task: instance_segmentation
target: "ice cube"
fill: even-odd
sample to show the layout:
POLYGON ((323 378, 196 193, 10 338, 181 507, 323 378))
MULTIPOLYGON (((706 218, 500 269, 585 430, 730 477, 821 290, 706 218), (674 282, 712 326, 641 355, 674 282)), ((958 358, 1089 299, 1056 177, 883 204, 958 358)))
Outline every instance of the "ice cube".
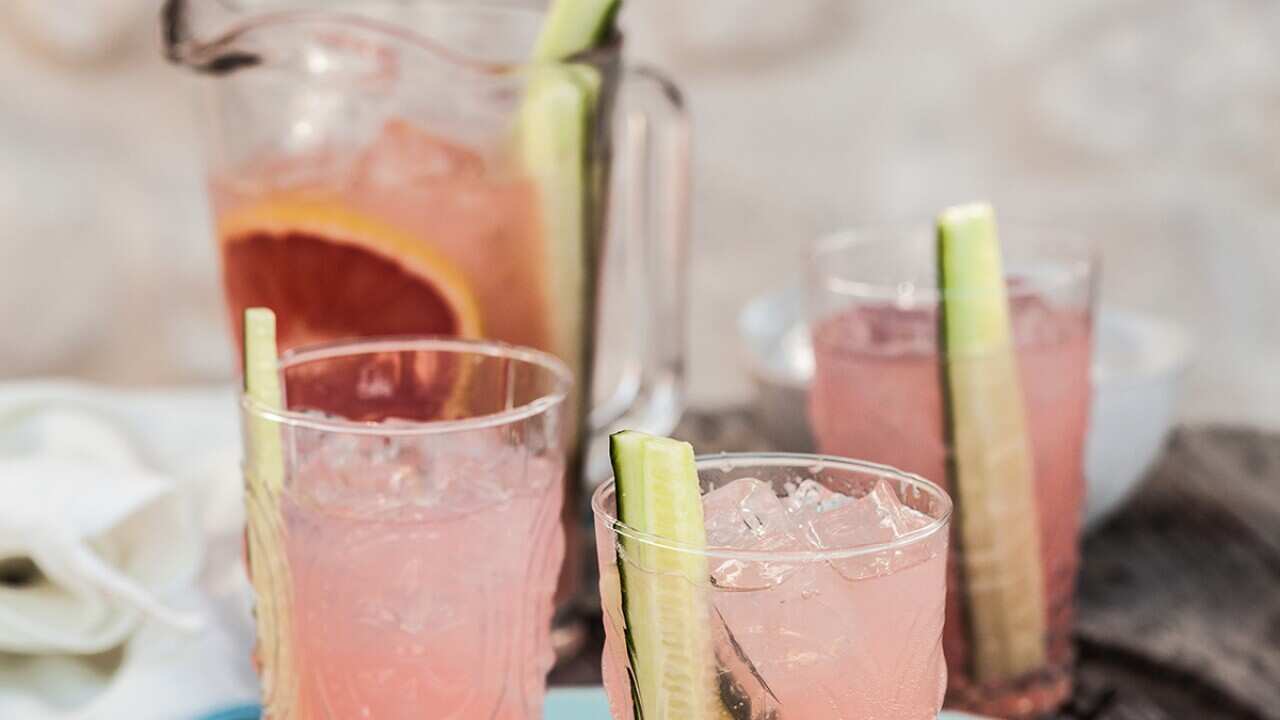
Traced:
POLYGON ((812 479, 806 479, 788 493, 785 504, 793 525, 797 527, 800 537, 804 536, 808 521, 820 514, 832 510, 850 502, 852 498, 832 490, 812 479))
POLYGON ((840 503, 826 500, 827 509, 801 516, 806 536, 820 549, 844 549, 889 542, 921 526, 901 503, 893 489, 881 479, 866 495, 840 503))
POLYGON ((372 189, 420 184, 442 178, 472 178, 481 176, 484 172, 483 159, 470 150, 437 137, 402 120, 392 120, 387 123, 379 137, 371 144, 356 170, 360 184, 372 189))
POLYGON ((708 546, 740 549, 762 549, 780 538, 789 538, 789 526, 786 508, 774 492, 771 485, 754 478, 741 478, 703 495, 703 504, 708 546))
MULTIPOLYGON (((768 552, 804 549, 804 544, 795 537, 786 507, 769 484, 754 478, 741 478, 707 493, 703 498, 704 515, 708 546, 739 550, 768 552)), ((717 586, 741 589, 767 587, 782 583, 795 569, 795 564, 787 563, 733 559, 713 559, 711 563, 712 579, 717 586)))
MULTIPOLYGON (((881 480, 866 494, 839 504, 827 501, 830 507, 826 511, 809 513, 798 517, 802 534, 815 549, 841 550, 889 543, 909 533, 924 527, 932 521, 927 516, 902 504, 893 488, 885 480, 881 480)), ((842 575, 851 579, 888 573, 894 558, 894 551, 887 550, 883 553, 837 560, 832 563, 842 575)))

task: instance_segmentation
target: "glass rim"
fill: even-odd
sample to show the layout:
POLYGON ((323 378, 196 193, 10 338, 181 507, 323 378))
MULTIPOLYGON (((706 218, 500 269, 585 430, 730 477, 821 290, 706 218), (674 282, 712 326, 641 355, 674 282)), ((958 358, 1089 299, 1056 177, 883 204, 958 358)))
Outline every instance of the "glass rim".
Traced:
POLYGON ((603 503, 606 496, 614 492, 615 480, 612 476, 592 493, 591 505, 594 516, 603 521, 614 534, 655 547, 721 560, 736 560, 746 562, 778 562, 796 564, 846 559, 872 555, 917 544, 932 537, 949 526, 954 507, 951 496, 937 484, 921 476, 882 464, 825 454, 774 452, 722 453, 696 455, 695 460, 698 470, 711 469, 728 461, 735 462, 741 466, 772 467, 798 465, 810 467, 817 463, 908 482, 944 504, 938 517, 930 517, 930 523, 889 541, 843 548, 769 551, 741 550, 716 546, 696 547, 638 530, 622 522, 606 509, 603 503))
MULTIPOLYGON (((868 300, 899 301, 909 298, 912 303, 939 303, 943 297, 973 296, 974 293, 947 293, 935 285, 919 287, 903 278, 887 281, 856 277, 834 270, 824 259, 857 250, 889 245, 923 233, 933 236, 934 226, 918 223, 884 223, 844 228, 823 234, 810 244, 807 261, 807 271, 816 291, 838 296, 868 300)), ((1089 285, 1095 282, 1100 261, 1099 245, 1074 230, 1015 221, 999 222, 1000 230, 1012 229, 1015 236, 1031 235, 1053 235, 1062 239, 1062 254, 1038 253, 1048 258, 1060 258, 1061 266, 1048 282, 1042 280, 1024 287, 1019 286, 1007 287, 1005 291, 1009 298, 1020 298, 1075 285, 1089 285)), ((1006 279, 1009 275, 1007 251, 1004 255, 1006 279)), ((1020 243, 1015 240, 1006 247, 1019 247, 1020 243)))
POLYGON ((279 371, 319 360, 383 352, 440 352, 514 360, 549 371, 555 381, 555 387, 529 402, 498 412, 457 419, 428 421, 400 420, 390 421, 356 421, 270 407, 242 392, 240 404, 245 412, 259 418, 283 425, 311 430, 347 434, 386 436, 424 436, 496 428, 538 416, 563 404, 574 385, 573 376, 567 365, 550 353, 499 341, 439 336, 390 336, 341 340, 300 346, 282 353, 278 363, 279 371))

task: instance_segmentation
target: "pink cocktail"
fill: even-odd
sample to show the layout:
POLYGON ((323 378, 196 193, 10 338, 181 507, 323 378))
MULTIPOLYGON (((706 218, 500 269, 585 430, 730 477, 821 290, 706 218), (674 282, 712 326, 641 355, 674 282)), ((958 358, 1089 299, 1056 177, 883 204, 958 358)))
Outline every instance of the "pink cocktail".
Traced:
MULTIPOLYGON (((1045 636, 1040 638, 1046 663, 1013 677, 981 677, 973 663, 975 644, 994 640, 975 636, 971 623, 962 542, 953 542, 945 641, 950 680, 947 704, 1006 717, 1032 717, 1057 705, 1069 693, 1072 656, 1070 639, 1083 491, 1083 447, 1089 414, 1093 281, 1093 257, 1079 245, 1051 236, 1042 246, 1007 245, 1010 317, 1034 478, 1034 540, 1039 542, 1045 636)), ((819 450, 891 464, 948 486, 952 451, 946 438, 942 362, 938 349, 938 309, 940 294, 932 273, 931 234, 871 232, 833 238, 820 245, 813 262, 813 334, 817 369, 809 409, 819 450)), ((1018 542, 1015 525, 994 530, 1007 535, 1007 542, 1018 542)), ((964 515, 958 502, 957 524, 964 515)), ((1017 229, 1006 234, 1020 240, 1017 229)))
POLYGON ((941 644, 950 499, 939 488, 920 478, 885 467, 832 457, 779 454, 731 454, 698 458, 707 541, 706 548, 683 550, 655 537, 642 535, 617 520, 614 483, 604 485, 593 496, 607 642, 603 659, 604 678, 614 718, 674 717, 660 709, 642 707, 637 713, 622 601, 622 574, 629 588, 664 582, 646 562, 645 545, 704 556, 709 573, 697 594, 706 604, 690 609, 700 632, 706 628, 715 651, 706 657, 715 667, 683 668, 681 672, 705 673, 715 678, 713 704, 729 717, 791 719, 934 720, 941 705, 947 679, 941 644))
MULTIPOLYGON (((580 384, 565 406, 570 442, 563 520, 568 549, 557 598, 566 605, 579 594, 584 560, 582 463, 592 435, 618 422, 665 432, 675 425, 682 404, 683 332, 673 332, 685 314, 688 129, 678 90, 649 69, 633 72, 623 58, 623 41, 604 14, 613 3, 484 2, 465 0, 266 2, 168 0, 164 14, 166 57, 201 75, 208 117, 203 143, 226 305, 238 345, 243 310, 261 305, 275 311, 280 349, 350 338, 429 335, 490 339, 550 352, 566 363, 580 384), (597 303, 636 310, 617 339, 597 323, 597 303), (607 339, 623 378, 603 371, 595 395, 590 387, 598 347, 607 339), (564 7, 597 19, 588 33, 568 32, 549 12, 564 7), (558 50, 541 40, 546 30, 573 47, 558 50)), ((567 651, 581 636, 571 630, 557 635, 567 651)))
MULTIPOLYGON (((549 634, 556 580, 565 549, 559 520, 566 441, 562 407, 571 382, 565 366, 547 354, 492 343, 439 339, 409 339, 332 344, 286 354, 280 366, 288 412, 275 412, 245 400, 247 423, 269 422, 282 438, 285 478, 278 517, 284 546, 250 556, 252 571, 272 574, 272 598, 258 597, 258 613, 281 609, 259 630, 274 633, 275 657, 261 657, 267 717, 273 720, 400 719, 431 717, 519 720, 540 718, 545 677, 554 659, 549 634)), ((251 522, 263 522, 264 513, 250 513, 251 522)))

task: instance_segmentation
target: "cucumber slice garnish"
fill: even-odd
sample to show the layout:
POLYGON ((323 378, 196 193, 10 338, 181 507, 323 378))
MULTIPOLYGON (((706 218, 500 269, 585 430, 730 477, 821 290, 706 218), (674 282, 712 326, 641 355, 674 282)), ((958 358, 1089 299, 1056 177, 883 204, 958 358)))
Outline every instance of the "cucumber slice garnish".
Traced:
POLYGON ((993 209, 987 204, 972 204, 946 209, 937 221, 937 255, 942 298, 939 322, 946 429, 953 451, 948 470, 954 495, 971 635, 973 673, 980 682, 1013 678, 1044 665, 1046 621, 1033 467, 1010 325, 1009 308, 993 209))
MULTIPOLYGON (((523 167, 539 188, 543 243, 547 249, 545 263, 546 281, 552 309, 550 350, 567 362, 576 378, 590 377, 587 337, 592 328, 591 292, 595 253, 590 245, 594 194, 600 191, 587 160, 603 82, 599 69, 585 64, 566 64, 568 59, 592 48, 613 32, 613 25, 621 0, 555 0, 548 12, 535 47, 517 134, 523 167)), ((580 416, 583 394, 579 394, 574 415, 580 416)))
MULTIPOLYGON (((292 585, 285 547, 285 528, 281 504, 284 481, 284 464, 281 434, 278 425, 254 412, 247 415, 248 456, 246 460, 246 535, 251 578, 255 593, 255 617, 257 633, 257 656, 260 663, 264 702, 276 717, 301 717, 292 628, 292 585)), ((244 312, 244 391, 262 409, 280 409, 282 405, 276 337, 276 317, 270 309, 250 308, 244 312)))
MULTIPOLYGON (((624 516, 624 506, 637 508, 629 514, 638 514, 643 506, 643 445, 648 435, 633 431, 621 431, 610 435, 610 456, 615 478, 616 511, 620 521, 624 516)), ((649 656, 642 644, 650 638, 631 632, 632 620, 628 620, 627 567, 627 557, 639 564, 644 548, 643 544, 624 537, 619 537, 619 553, 616 559, 619 576, 621 608, 623 613, 624 639, 628 654, 628 669, 635 720, 642 720, 640 680, 636 670, 640 658, 649 656)), ((634 618, 642 609, 638 607, 631 612, 634 618)))
MULTIPOLYGON (((618 557, 626 638, 631 664, 636 718, 648 720, 707 720, 728 717, 719 695, 707 585, 709 580, 708 563, 703 555, 622 538, 618 557)), ((611 456, 614 467, 619 521, 636 530, 694 550, 706 546, 701 494, 692 447, 688 443, 626 431, 611 436, 611 456)))
POLYGON ((538 187, 541 204, 542 235, 546 248, 545 269, 551 304, 552 351, 567 362, 576 377, 582 377, 586 361, 583 355, 586 303, 590 301, 587 274, 590 265, 588 191, 590 185, 586 159, 590 138, 590 129, 600 89, 600 75, 593 67, 566 65, 547 65, 533 69, 521 119, 521 154, 524 167, 538 187))
MULTIPOLYGON (((278 355, 276 336, 276 318, 274 312, 266 308, 248 308, 244 314, 244 392, 264 408, 277 409, 282 408, 282 395, 279 378, 278 355)), ((275 498, 283 487, 283 458, 280 434, 273 425, 254 425, 250 430, 253 442, 253 453, 249 461, 253 470, 253 480, 275 498)))
POLYGON ((534 59, 542 61, 562 60, 594 47, 609 35, 622 0, 554 0, 545 20, 534 49, 534 59))

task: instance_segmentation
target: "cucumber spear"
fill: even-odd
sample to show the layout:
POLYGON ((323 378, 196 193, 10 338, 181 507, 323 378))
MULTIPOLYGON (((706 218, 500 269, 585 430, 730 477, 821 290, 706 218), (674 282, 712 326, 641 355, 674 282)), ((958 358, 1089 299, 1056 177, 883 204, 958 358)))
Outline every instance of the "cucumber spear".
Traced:
POLYGON ((534 50, 534 60, 543 62, 564 60, 594 47, 610 35, 622 0, 555 0, 546 16, 534 50))
MULTIPOLYGON (((246 484, 246 535, 250 576, 255 593, 254 613, 257 632, 256 656, 261 668, 264 703, 275 717, 306 717, 305 708, 300 708, 299 680, 292 625, 292 581, 285 548, 285 527, 281 504, 285 475, 283 448, 279 425, 253 411, 246 416, 247 457, 245 462, 246 484)), ((279 378, 275 314, 267 308, 248 308, 244 316, 244 391, 257 405, 258 410, 282 409, 282 396, 279 378)))
POLYGON ((949 462, 950 485, 956 498, 957 519, 972 649, 972 673, 981 682, 1011 679, 1044 665, 1046 618, 1033 468, 1011 331, 1007 296, 993 209, 987 204, 972 204, 946 209, 937 221, 937 253, 941 294, 939 326, 946 430, 953 453, 949 462))
POLYGON ((590 360, 586 355, 587 335, 591 330, 590 308, 595 251, 589 246, 594 194, 600 190, 589 166, 588 156, 603 85, 601 73, 592 65, 571 62, 574 57, 588 51, 612 35, 621 0, 553 0, 536 43, 516 135, 520 158, 526 172, 539 188, 542 239, 547 249, 544 271, 552 309, 550 350, 562 358, 578 379, 589 378, 590 360))
POLYGON ((630 662, 635 720, 727 720, 732 717, 721 700, 712 637, 708 563, 700 551, 706 544, 702 499, 693 450, 689 443, 624 430, 609 437, 614 472, 618 519, 630 528, 678 544, 682 550, 620 536, 618 559, 625 638, 630 662))

